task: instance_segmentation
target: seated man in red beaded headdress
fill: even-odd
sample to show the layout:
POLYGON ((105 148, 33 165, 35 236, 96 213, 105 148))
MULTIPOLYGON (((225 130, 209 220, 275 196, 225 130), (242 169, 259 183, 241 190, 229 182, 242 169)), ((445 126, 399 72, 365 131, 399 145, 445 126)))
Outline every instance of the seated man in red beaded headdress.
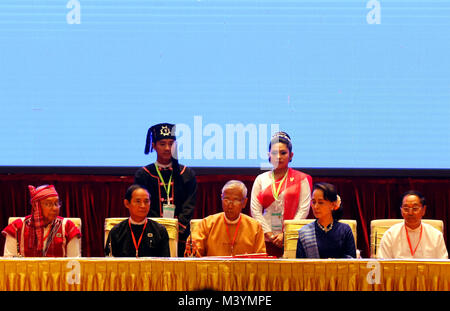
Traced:
POLYGON ((18 256, 29 257, 81 257, 81 234, 79 230, 71 220, 59 217, 60 203, 58 194, 53 185, 44 185, 37 187, 29 186, 32 209, 31 215, 26 216, 24 219, 17 219, 5 228, 2 232, 6 237, 4 252, 4 257, 14 257, 18 256))

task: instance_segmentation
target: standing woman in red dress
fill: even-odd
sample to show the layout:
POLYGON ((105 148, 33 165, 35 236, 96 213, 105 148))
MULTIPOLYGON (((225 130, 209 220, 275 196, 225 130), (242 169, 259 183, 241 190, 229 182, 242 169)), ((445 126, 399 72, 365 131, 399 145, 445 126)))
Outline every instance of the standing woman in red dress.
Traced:
POLYGON ((290 136, 284 132, 277 132, 272 137, 269 146, 269 160, 274 168, 257 176, 253 185, 251 199, 251 216, 260 222, 264 231, 267 253, 274 256, 281 257, 283 254, 284 228, 283 224, 284 220, 299 219, 304 219, 308 216, 310 208, 312 181, 311 176, 299 171, 290 168, 289 165, 294 155, 292 151, 292 144, 290 136))

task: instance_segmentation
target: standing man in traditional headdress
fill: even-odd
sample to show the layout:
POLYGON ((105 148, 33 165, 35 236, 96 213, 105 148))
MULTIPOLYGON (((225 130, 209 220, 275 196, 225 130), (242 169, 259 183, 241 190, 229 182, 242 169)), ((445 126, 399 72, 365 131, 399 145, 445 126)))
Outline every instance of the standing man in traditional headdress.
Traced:
POLYGON ((31 215, 26 216, 23 220, 19 218, 6 227, 2 232, 6 237, 4 252, 5 257, 81 257, 81 234, 79 230, 73 222, 67 218, 59 217, 59 213, 61 205, 58 194, 53 185, 44 185, 39 187, 28 186, 30 193, 32 209, 31 215))
POLYGON ((175 124, 163 123, 159 123, 149 128, 147 135, 145 150, 145 155, 156 149, 157 157, 156 162, 141 168, 136 172, 134 183, 145 187, 149 192, 152 199, 149 213, 149 217, 178 218, 179 230, 178 256, 183 257, 185 248, 186 240, 190 233, 189 224, 193 214, 196 202, 197 184, 194 171, 184 165, 180 165, 177 158, 175 128, 175 124))

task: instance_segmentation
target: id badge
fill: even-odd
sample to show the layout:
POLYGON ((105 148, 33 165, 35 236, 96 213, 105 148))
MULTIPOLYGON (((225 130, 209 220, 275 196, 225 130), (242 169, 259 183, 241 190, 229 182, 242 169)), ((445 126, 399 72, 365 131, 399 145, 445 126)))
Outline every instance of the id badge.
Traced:
POLYGON ((271 222, 272 232, 277 234, 282 232, 282 213, 280 212, 272 212, 271 217, 271 222))
POLYGON ((175 206, 174 204, 163 204, 163 218, 174 218, 175 206))

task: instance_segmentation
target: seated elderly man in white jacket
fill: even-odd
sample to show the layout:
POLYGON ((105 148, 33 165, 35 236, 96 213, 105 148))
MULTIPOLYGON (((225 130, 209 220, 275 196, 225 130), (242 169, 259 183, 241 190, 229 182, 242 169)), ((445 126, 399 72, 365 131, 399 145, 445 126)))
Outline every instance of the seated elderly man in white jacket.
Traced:
POLYGON ((419 192, 410 190, 402 196, 402 201, 401 212, 404 222, 396 224, 386 231, 381 240, 379 251, 377 255, 378 258, 419 259, 448 259, 448 254, 443 236, 441 232, 430 225, 422 222, 422 218, 425 214, 426 210, 426 201, 423 195, 419 192))

